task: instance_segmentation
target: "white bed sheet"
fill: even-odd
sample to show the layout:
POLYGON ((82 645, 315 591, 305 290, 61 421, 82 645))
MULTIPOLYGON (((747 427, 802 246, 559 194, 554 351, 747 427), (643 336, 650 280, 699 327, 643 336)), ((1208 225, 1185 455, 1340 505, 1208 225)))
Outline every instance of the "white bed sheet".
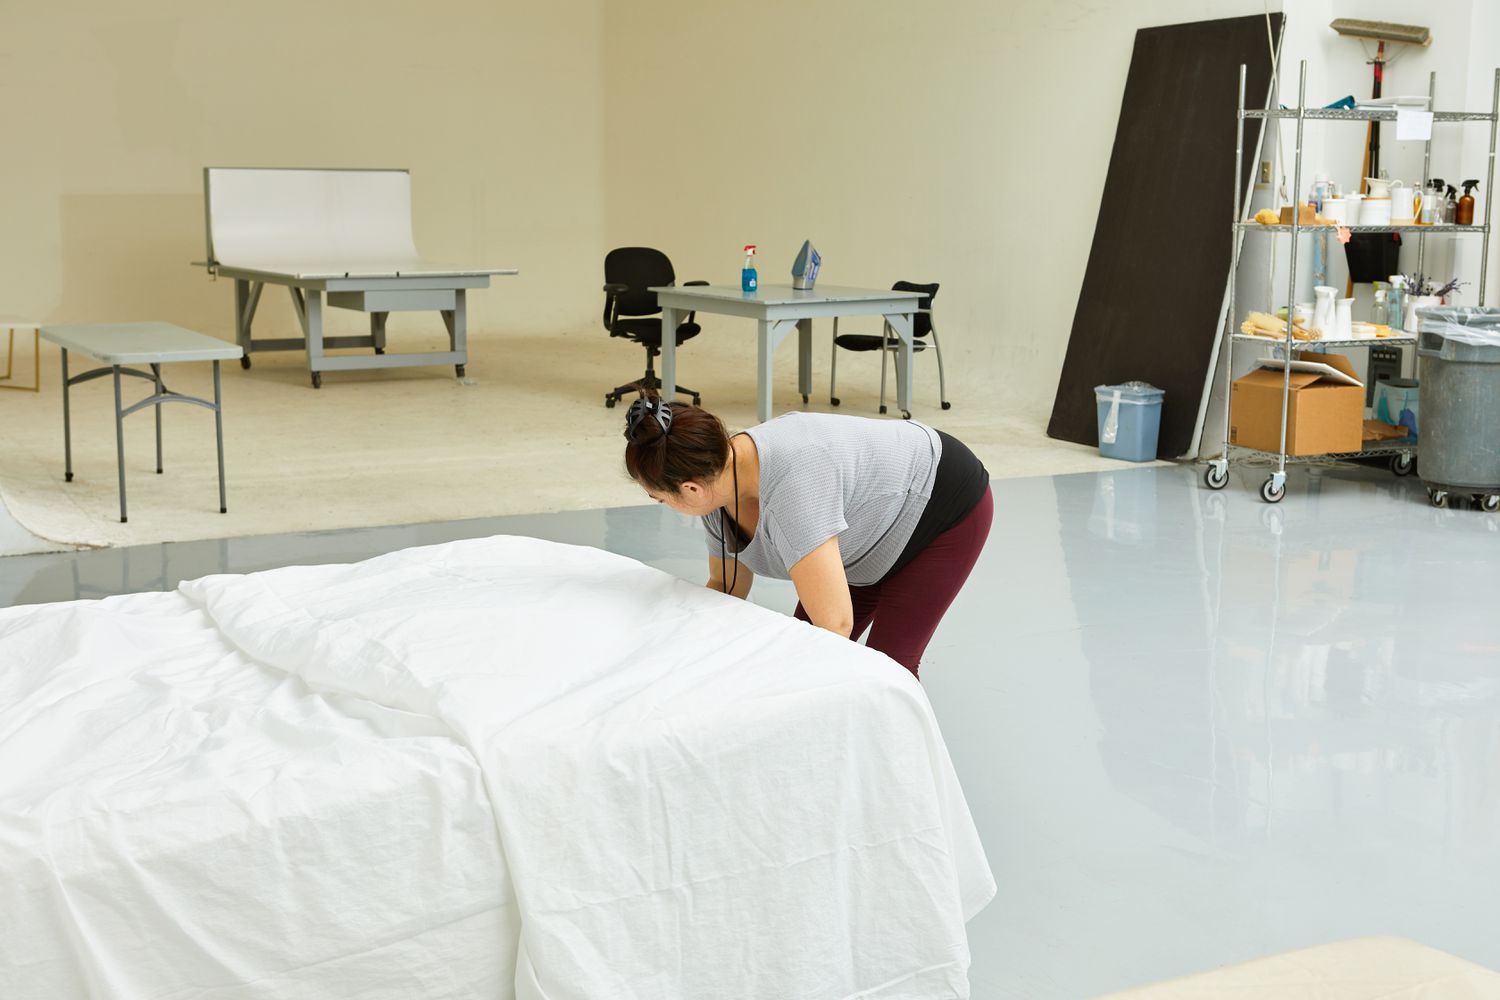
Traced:
POLYGON ((493 1000, 511 992, 519 921, 488 802, 474 758, 435 721, 347 697, 315 694, 298 679, 254 663, 230 647, 206 616, 179 594, 166 593, 0 611, 0 996, 5 1000, 327 998, 447 997, 493 1000))
POLYGON ((294 567, 239 577, 211 577, 182 586, 239 649, 322 690, 339 692, 442 721, 464 741, 483 769, 522 914, 520 997, 556 1000, 615 998, 792 997, 885 1000, 968 996, 965 922, 993 897, 994 884, 929 704, 911 675, 881 654, 799 622, 595 549, 501 537, 402 551, 351 566, 294 567))

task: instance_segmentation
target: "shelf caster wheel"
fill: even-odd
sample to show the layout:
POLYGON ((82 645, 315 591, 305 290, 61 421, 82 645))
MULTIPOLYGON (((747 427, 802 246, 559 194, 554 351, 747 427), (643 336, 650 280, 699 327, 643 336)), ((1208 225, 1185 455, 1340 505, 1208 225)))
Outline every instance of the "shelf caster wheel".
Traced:
POLYGON ((905 420, 911 420, 912 416, 911 412, 907 410, 902 410, 902 418, 905 420))
POLYGON ((320 389, 322 384, 322 376, 320 372, 313 372, 311 376, 311 384, 314 389, 320 389))
POLYGON ((251 368, 251 358, 247 355, 242 355, 240 359, 240 366, 243 370, 247 370, 251 368))
POLYGON ((941 401, 941 409, 946 411, 951 409, 952 405, 950 401, 941 401))
POLYGON ((1274 477, 1270 477, 1263 484, 1260 490, 1260 494, 1263 500, 1268 503, 1278 503, 1284 498, 1286 490, 1284 484, 1278 488, 1274 477))
POLYGON ((830 405, 834 407, 840 406, 840 399, 837 397, 830 397, 830 405))
POLYGON ((605 399, 605 404, 606 408, 614 408, 617 401, 612 395, 606 394, 605 399))
POLYGON ((1204 478, 1205 485, 1212 490, 1222 490, 1228 484, 1228 474, 1227 467, 1221 469, 1219 466, 1211 464, 1207 468, 1204 478))
POLYGON ((466 369, 464 363, 455 365, 456 376, 459 378, 464 378, 466 369))
POLYGON ((1432 506, 1436 508, 1444 508, 1447 504, 1449 495, 1447 491, 1443 490, 1429 490, 1429 501, 1432 506))
POLYGON ((1410 454, 1398 454, 1391 459, 1391 470, 1393 474, 1399 477, 1405 477, 1411 475, 1415 469, 1415 460, 1410 454))
POLYGON ((879 407, 879 413, 884 416, 887 412, 887 408, 884 404, 879 407))
POLYGON ((1476 504, 1483 512, 1492 513, 1500 512, 1500 495, 1494 494, 1489 495, 1476 495, 1476 504))

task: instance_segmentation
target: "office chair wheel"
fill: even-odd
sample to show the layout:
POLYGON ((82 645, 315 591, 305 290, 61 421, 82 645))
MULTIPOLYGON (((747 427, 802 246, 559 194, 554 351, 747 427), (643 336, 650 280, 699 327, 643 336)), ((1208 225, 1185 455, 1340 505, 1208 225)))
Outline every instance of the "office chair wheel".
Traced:
POLYGON ((320 389, 322 384, 322 377, 320 372, 313 372, 311 376, 311 381, 313 388, 320 389))
POLYGON ((841 400, 837 397, 830 397, 830 404, 835 407, 841 406, 840 405, 841 400))
POLYGON ((908 420, 912 419, 912 415, 910 411, 906 410, 902 410, 902 417, 904 420, 908 420))
POLYGON ((617 398, 611 394, 606 394, 605 399, 605 404, 606 408, 614 408, 617 402, 617 398))
POLYGON ((952 405, 950 401, 942 401, 941 406, 942 410, 950 410, 952 405))
POLYGON ((465 376, 466 366, 462 364, 455 365, 456 377, 462 378, 465 376))
POLYGON ((697 406, 701 406, 701 396, 695 393, 692 397, 692 405, 697 406))
POLYGON ((251 368, 251 359, 248 355, 242 355, 240 359, 240 365, 242 369, 247 370, 251 368))
POLYGON ((887 408, 884 404, 879 407, 879 413, 883 415, 887 413, 887 408))

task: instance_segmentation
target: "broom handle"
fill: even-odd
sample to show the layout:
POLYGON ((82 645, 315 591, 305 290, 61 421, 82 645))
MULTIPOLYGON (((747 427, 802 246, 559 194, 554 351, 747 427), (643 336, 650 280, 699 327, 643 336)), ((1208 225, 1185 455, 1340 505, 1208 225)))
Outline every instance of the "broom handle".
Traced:
MULTIPOLYGON (((1367 138, 1362 165, 1360 187, 1362 193, 1368 194, 1368 178, 1378 176, 1379 164, 1379 122, 1372 120, 1367 123, 1367 138)), ((1382 96, 1382 89, 1385 46, 1384 41, 1379 41, 1373 66, 1372 98, 1377 99, 1382 96)), ((1353 283, 1352 276, 1346 281, 1346 297, 1353 297, 1353 283)))

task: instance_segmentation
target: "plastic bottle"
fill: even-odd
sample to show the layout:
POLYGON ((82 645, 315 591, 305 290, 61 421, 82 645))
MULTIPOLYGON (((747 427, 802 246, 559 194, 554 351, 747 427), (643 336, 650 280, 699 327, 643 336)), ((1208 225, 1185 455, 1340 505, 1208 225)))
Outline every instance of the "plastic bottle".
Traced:
POLYGON ((757 245, 747 244, 744 248, 745 258, 742 270, 742 291, 748 293, 755 293, 758 289, 758 277, 754 262, 754 257, 757 252, 757 245))
POLYGON ((1432 178, 1423 189, 1420 223, 1426 225, 1438 224, 1441 220, 1442 180, 1438 178, 1432 178))
POLYGON ((1443 223, 1450 225, 1455 224, 1457 201, 1457 189, 1451 184, 1446 186, 1446 194, 1443 201, 1443 223))
POLYGON ((1387 289, 1379 288, 1374 291, 1374 301, 1371 313, 1370 322, 1378 326, 1390 326, 1390 321, 1387 289))
POLYGON ((1472 191, 1479 186, 1478 179, 1463 181, 1464 195, 1458 200, 1455 216, 1455 223, 1461 225, 1472 225, 1474 220, 1475 204, 1475 199, 1472 191))
POLYGON ((1389 325, 1394 330, 1399 330, 1403 328, 1404 320, 1405 296, 1405 279, 1403 275, 1390 275, 1391 286, 1387 296, 1387 302, 1390 321, 1389 325))

